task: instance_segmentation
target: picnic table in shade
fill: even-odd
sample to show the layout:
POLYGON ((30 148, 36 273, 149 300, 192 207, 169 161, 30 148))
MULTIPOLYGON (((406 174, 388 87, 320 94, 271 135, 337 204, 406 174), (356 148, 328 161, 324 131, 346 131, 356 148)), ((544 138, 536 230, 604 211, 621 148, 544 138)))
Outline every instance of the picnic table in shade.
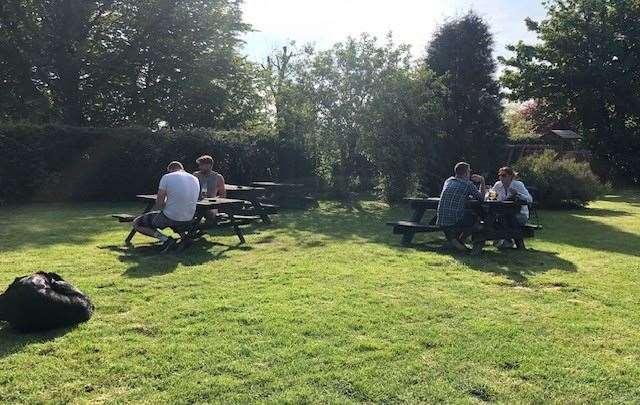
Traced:
POLYGON ((226 184, 225 187, 226 193, 228 197, 247 201, 251 207, 253 213, 262 219, 263 223, 270 224, 271 220, 268 214, 277 214, 279 208, 277 205, 264 203, 260 201, 260 198, 264 196, 266 192, 265 187, 244 186, 240 185, 226 184))
POLYGON ((317 206, 317 201, 313 198, 305 194, 305 185, 298 183, 277 182, 269 181, 256 181, 251 183, 251 186, 263 188, 266 190, 266 195, 263 200, 267 203, 280 205, 284 208, 306 208, 310 206, 317 206))
MULTIPOLYGON (((245 243, 245 238, 239 226, 252 222, 256 219, 252 217, 238 215, 245 203, 244 200, 224 198, 211 198, 198 201, 193 221, 184 229, 173 229, 180 234, 182 239, 188 243, 197 237, 200 231, 214 227, 223 228, 232 226, 241 243, 245 243), (219 211, 214 225, 210 226, 201 223, 207 211, 215 209, 219 211)), ((137 199, 147 203, 147 204, 142 214, 149 212, 154 206, 158 195, 152 194, 136 195, 137 199)), ((123 222, 132 222, 135 216, 120 214, 113 216, 123 222)), ((130 243, 137 231, 133 228, 125 240, 126 245, 130 243)))
MULTIPOLYGON (((481 219, 481 228, 470 230, 473 244, 473 253, 479 254, 487 241, 509 239, 515 240, 517 249, 525 249, 524 238, 533 237, 535 231, 542 228, 538 225, 527 224, 523 226, 518 223, 515 217, 520 211, 522 206, 528 203, 517 201, 486 201, 468 200, 465 207, 473 211, 481 219)), ((403 246, 410 245, 416 233, 424 233, 445 231, 444 229, 436 224, 437 217, 435 213, 441 198, 408 198, 404 200, 409 203, 414 212, 410 221, 389 222, 388 225, 394 226, 394 234, 403 234, 402 241, 403 246), (422 221, 427 210, 435 212, 427 222, 422 221)))

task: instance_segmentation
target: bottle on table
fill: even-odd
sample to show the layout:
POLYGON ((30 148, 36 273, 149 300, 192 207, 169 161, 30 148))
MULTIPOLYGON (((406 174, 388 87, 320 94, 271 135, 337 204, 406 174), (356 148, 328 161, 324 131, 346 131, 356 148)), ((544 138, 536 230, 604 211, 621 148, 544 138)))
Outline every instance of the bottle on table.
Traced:
POLYGON ((205 199, 208 198, 208 190, 207 185, 205 182, 201 187, 201 199, 205 199))

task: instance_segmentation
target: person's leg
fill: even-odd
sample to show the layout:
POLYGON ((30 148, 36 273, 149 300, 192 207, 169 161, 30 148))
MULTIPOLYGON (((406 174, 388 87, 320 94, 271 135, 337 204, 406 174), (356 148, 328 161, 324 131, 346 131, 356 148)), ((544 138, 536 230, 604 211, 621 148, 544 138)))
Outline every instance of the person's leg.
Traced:
POLYGON ((158 224, 162 220, 161 216, 164 216, 158 211, 153 211, 145 214, 135 219, 133 223, 133 226, 136 230, 138 232, 145 235, 159 240, 164 243, 170 238, 165 235, 159 230, 162 224, 158 224))

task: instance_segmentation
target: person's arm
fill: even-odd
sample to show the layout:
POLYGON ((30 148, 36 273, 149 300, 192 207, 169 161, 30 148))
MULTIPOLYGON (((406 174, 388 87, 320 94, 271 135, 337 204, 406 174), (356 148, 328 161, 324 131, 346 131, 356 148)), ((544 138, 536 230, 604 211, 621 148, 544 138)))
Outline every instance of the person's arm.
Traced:
POLYGON ((525 201, 529 204, 533 202, 533 198, 532 197, 522 182, 518 181, 513 181, 510 187, 510 191, 517 196, 518 199, 525 201))
POLYGON ((166 190, 162 189, 159 189, 157 195, 156 203, 155 206, 157 210, 162 210, 165 208, 166 204, 166 199, 167 195, 166 190))
POLYGON ((222 198, 226 198, 227 195, 225 185, 225 181, 223 176, 218 174, 217 179, 217 187, 216 187, 218 194, 218 196, 222 198))
POLYGON ((471 189, 470 195, 475 199, 479 201, 484 201, 486 193, 486 187, 485 180, 482 176, 478 175, 474 175, 473 174, 472 179, 473 181, 480 182, 481 186, 479 192, 473 184, 474 183, 470 183, 470 191, 471 189))
POLYGON ((166 183, 166 178, 163 176, 160 181, 160 183, 158 189, 156 201, 155 205, 155 209, 159 210, 163 210, 166 205, 166 199, 167 195, 166 188, 167 188, 166 183))

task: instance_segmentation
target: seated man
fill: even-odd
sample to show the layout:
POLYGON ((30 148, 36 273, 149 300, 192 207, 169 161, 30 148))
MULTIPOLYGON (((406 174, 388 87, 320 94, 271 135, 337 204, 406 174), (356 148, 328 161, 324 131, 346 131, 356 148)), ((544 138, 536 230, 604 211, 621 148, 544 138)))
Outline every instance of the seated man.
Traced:
POLYGON ((214 171, 213 170, 213 158, 208 155, 203 155, 196 160, 199 170, 193 173, 198 178, 202 197, 207 198, 226 197, 225 182, 224 177, 220 174, 214 171))
POLYGON ((466 202, 472 198, 483 202, 486 189, 484 178, 478 175, 471 176, 471 169, 468 163, 461 162, 455 165, 454 172, 455 176, 446 180, 443 187, 437 211, 437 219, 436 224, 445 229, 445 234, 451 245, 457 250, 465 253, 468 249, 464 244, 462 234, 465 229, 472 228, 476 223, 476 217, 472 211, 465 209, 466 202), (482 185, 479 191, 471 180, 482 185))
MULTIPOLYGON (((204 155, 195 160, 200 169, 193 174, 198 178, 200 186, 200 192, 201 198, 215 198, 217 197, 226 198, 225 180, 223 176, 213 170, 213 158, 209 155, 204 155)), ((205 218, 207 225, 216 224, 216 218, 218 211, 214 209, 206 211, 205 218)))
POLYGON ((133 225, 136 231, 148 236, 153 237, 163 242, 162 247, 163 252, 170 250, 177 242, 172 238, 163 234, 160 230, 166 228, 182 228, 189 225, 194 217, 200 190, 198 179, 194 176, 184 171, 183 165, 179 162, 174 161, 169 164, 167 168, 168 173, 161 178, 158 190, 156 204, 156 210, 147 213, 135 219, 133 225))

